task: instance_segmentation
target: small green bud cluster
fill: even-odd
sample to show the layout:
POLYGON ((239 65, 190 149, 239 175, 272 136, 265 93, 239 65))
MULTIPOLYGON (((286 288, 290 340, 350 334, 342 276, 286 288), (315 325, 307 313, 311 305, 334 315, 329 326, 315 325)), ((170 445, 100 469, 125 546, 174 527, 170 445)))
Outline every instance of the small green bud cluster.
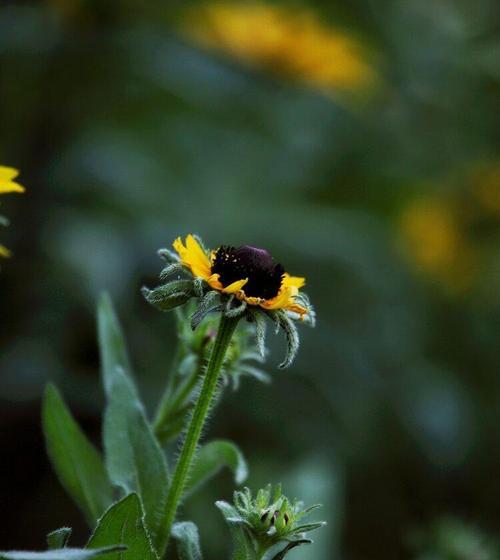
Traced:
POLYGON ((254 499, 248 487, 234 493, 234 506, 221 501, 216 504, 222 512, 233 533, 235 552, 243 545, 247 551, 252 550, 256 559, 261 558, 266 551, 283 543, 284 547, 272 558, 284 558, 285 554, 294 547, 312 542, 305 537, 307 533, 325 525, 325 522, 300 523, 302 519, 320 505, 315 505, 305 508, 303 502, 296 500, 292 501, 282 494, 281 485, 277 485, 274 489, 270 485, 258 491, 254 499))
POLYGON ((263 535, 277 541, 296 536, 323 526, 323 522, 304 524, 298 524, 301 519, 320 505, 315 505, 304 509, 304 503, 297 500, 291 501, 281 493, 281 485, 277 485, 274 489, 269 484, 266 488, 260 489, 253 500, 251 492, 248 488, 234 493, 234 503, 241 516, 256 535, 263 535))

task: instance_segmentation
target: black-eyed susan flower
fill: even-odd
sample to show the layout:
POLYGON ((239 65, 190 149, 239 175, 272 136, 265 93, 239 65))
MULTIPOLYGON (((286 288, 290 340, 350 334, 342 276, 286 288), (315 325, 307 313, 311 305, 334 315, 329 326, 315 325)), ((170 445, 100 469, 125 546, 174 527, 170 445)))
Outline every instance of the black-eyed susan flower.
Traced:
POLYGON ((300 9, 274 5, 258 1, 250 2, 230 2, 217 0, 199 4, 190 12, 184 27, 185 33, 202 46, 227 53, 249 64, 268 69, 277 74, 301 82, 326 93, 365 90, 370 89, 377 81, 376 74, 361 45, 355 39, 344 32, 323 23, 314 12, 305 8, 300 9))
MULTIPOLYGON (((22 193, 25 191, 24 187, 15 181, 16 177, 19 175, 19 171, 11 167, 0 166, 0 194, 15 193, 22 193)), ((7 248, 0 244, 0 257, 8 257, 12 254, 7 248)), ((8 221, 2 216, 0 216, 0 224, 4 225, 8 225, 8 221)))
POLYGON ((257 339, 260 351, 264 355, 264 341, 266 326, 265 318, 269 317, 276 323, 277 329, 282 328, 287 336, 288 348, 287 357, 280 367, 287 367, 297 352, 299 340, 294 320, 300 320, 310 324, 314 324, 314 312, 306 295, 299 290, 305 285, 305 278, 288 275, 282 265, 275 262, 266 250, 248 245, 237 247, 223 245, 211 252, 205 249, 201 240, 193 235, 188 235, 184 241, 178 237, 173 244, 174 252, 164 249, 158 253, 170 263, 159 276, 163 279, 168 279, 173 273, 188 272, 191 276, 190 280, 176 279, 153 290, 143 289, 143 293, 149 302, 162 310, 169 310, 182 304, 194 297, 198 297, 198 306, 191 318, 192 329, 196 328, 206 315, 212 312, 222 312, 228 317, 244 316, 256 325, 257 339))

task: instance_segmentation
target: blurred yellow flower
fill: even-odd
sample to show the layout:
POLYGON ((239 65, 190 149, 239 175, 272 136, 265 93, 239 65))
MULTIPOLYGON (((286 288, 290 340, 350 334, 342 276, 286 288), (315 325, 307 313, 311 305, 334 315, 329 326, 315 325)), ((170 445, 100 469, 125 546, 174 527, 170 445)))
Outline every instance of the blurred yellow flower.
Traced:
POLYGON ((340 90, 349 91, 364 89, 376 82, 376 74, 363 55, 361 46, 351 37, 322 23, 315 14, 304 9, 298 10, 262 3, 244 3, 216 2, 199 6, 192 12, 185 25, 186 33, 201 45, 228 53, 248 63, 268 68, 282 75, 299 80, 327 93, 340 90))
POLYGON ((403 210, 400 220, 400 227, 404 242, 406 251, 417 268, 444 284, 450 291, 459 292, 466 290, 471 286, 477 271, 477 255, 464 235, 463 226, 457 208, 452 201, 444 197, 428 196, 414 201, 403 210))
MULTIPOLYGON (((22 193, 25 191, 24 187, 15 181, 13 180, 19 175, 19 171, 13 168, 4 166, 0 166, 0 194, 13 193, 22 193)), ((0 257, 8 257, 12 254, 7 248, 0 244, 0 257)))

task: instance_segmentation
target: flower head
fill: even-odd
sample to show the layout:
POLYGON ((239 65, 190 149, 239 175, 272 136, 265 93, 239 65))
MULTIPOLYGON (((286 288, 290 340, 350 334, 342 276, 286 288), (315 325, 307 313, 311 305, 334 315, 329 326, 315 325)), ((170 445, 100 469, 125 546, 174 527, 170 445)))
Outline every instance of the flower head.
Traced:
POLYGON ((276 558, 282 558, 292 548, 301 544, 312 542, 305 538, 306 533, 324 526, 326 522, 313 522, 303 523, 303 518, 320 506, 316 504, 305 509, 303 502, 296 500, 292 501, 282 494, 281 485, 277 485, 274 489, 269 484, 266 488, 260 489, 254 499, 249 488, 234 493, 233 505, 220 501, 215 504, 221 510, 227 522, 238 534, 235 540, 236 547, 241 540, 256 550, 262 552, 281 543, 286 545, 276 558))
POLYGON ((249 304, 261 307, 268 310, 283 309, 296 313, 302 317, 308 313, 308 309, 296 301, 300 289, 305 283, 305 278, 293 277, 286 273, 282 265, 274 263, 272 257, 266 250, 247 245, 236 248, 223 245, 208 255, 193 235, 188 235, 185 244, 178 237, 173 245, 179 256, 181 263, 191 271, 194 276, 201 278, 207 282, 211 288, 226 294, 233 294, 236 298, 249 304))
MULTIPOLYGON (((13 180, 19 175, 19 171, 13 168, 4 166, 0 166, 0 194, 15 193, 22 193, 26 190, 18 183, 13 180)), ((0 244, 0 257, 8 257, 12 254, 7 248, 0 244)), ((8 225, 8 221, 2 216, 0 216, 0 225, 8 225)))
POLYGON ((188 272, 192 280, 174 280, 154 290, 143 289, 143 293, 148 301, 163 310, 168 310, 184 303, 192 297, 198 297, 199 304, 191 319, 193 330, 209 312, 222 312, 227 316, 246 316, 247 320, 256 324, 257 336, 260 351, 264 356, 265 317, 269 317, 276 322, 277 329, 283 328, 287 335, 288 352, 282 368, 290 364, 298 348, 298 334, 293 321, 298 320, 314 325, 314 312, 306 295, 299 291, 305 284, 305 278, 289 275, 281 264, 275 262, 267 250, 248 245, 237 247, 223 245, 212 251, 206 250, 200 239, 190 234, 184 241, 179 237, 173 243, 174 252, 164 249, 158 253, 170 263, 159 276, 163 279, 168 279, 173 273, 188 272))

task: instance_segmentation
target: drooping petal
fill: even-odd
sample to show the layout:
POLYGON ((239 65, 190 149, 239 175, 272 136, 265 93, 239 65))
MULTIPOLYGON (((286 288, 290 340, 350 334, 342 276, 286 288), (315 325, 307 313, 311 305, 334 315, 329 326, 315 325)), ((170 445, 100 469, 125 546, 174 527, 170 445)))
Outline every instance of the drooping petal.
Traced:
POLYGON ((295 313, 297 313, 303 320, 304 316, 308 314, 308 310, 304 307, 296 303, 291 303, 285 307, 286 310, 295 313))
POLYGON ((221 291, 223 290, 223 286, 219 279, 219 274, 212 274, 207 280, 207 282, 210 286, 211 287, 216 290, 221 291))
POLYGON ((172 245, 177 252, 183 264, 189 267, 194 276, 202 278, 207 281, 211 274, 211 266, 209 258, 204 251, 196 239, 190 234, 186 237, 186 242, 185 246, 179 236, 172 245))
POLYGON ((0 179, 0 194, 10 193, 14 192, 21 193, 25 192, 25 188, 21 186, 21 185, 13 181, 4 181, 0 179))
POLYGON ((221 290, 225 293, 230 294, 235 294, 235 293, 240 291, 244 285, 248 282, 248 278, 240 280, 239 280, 232 283, 226 287, 221 290))
POLYGON ((263 308, 271 310, 276 309, 284 308, 293 303, 293 295, 294 287, 286 286, 282 286, 281 290, 277 296, 269 300, 266 300, 260 304, 263 308))

